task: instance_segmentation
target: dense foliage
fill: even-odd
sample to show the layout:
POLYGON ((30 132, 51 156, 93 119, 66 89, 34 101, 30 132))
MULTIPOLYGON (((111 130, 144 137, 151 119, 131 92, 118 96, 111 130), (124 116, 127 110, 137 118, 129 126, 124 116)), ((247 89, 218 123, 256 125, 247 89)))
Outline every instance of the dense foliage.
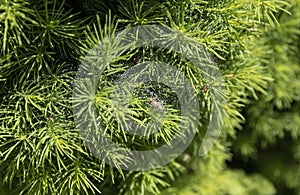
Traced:
MULTIPOLYGON (((0 193, 11 194, 159 194, 300 194, 300 146, 299 142, 300 130, 300 116, 298 112, 300 108, 300 0, 268 0, 238 1, 174 0, 158 1, 126 0, 122 1, 86 0, 0 0, 0 94, 1 98, 0 113, 0 179, 3 186, 0 193), (129 171, 110 166, 93 155, 83 142, 74 121, 74 116, 73 107, 83 98, 91 100, 103 122, 102 124, 110 138, 122 146, 137 149, 148 149, 169 143, 173 134, 179 132, 179 122, 187 120, 180 116, 180 105, 176 96, 167 86, 149 82, 137 87, 126 108, 113 113, 114 105, 112 89, 115 80, 128 69, 147 60, 154 60, 167 63, 181 70, 187 77, 199 97, 201 119, 198 126, 192 128, 196 136, 186 151, 173 161, 162 167, 146 171, 129 171), (183 60, 181 54, 162 49, 147 47, 129 48, 104 68, 94 94, 83 94, 80 100, 73 97, 73 92, 77 71, 82 59, 99 43, 103 43, 108 53, 124 50, 114 39, 114 35, 119 31, 130 27, 151 24, 163 26, 190 38, 203 47, 220 69, 224 85, 219 92, 227 103, 221 105, 226 111, 223 128, 219 138, 207 155, 198 157, 198 152, 209 122, 213 86, 200 75, 205 70, 199 70, 189 61, 183 60), (155 134, 144 138, 130 135, 123 131, 124 116, 130 115, 140 124, 149 118, 154 97, 163 103, 168 113, 163 122, 163 128, 155 134)), ((130 160, 129 156, 114 156, 110 161, 116 164, 130 160)), ((192 42, 185 44, 187 54, 194 49, 192 42)), ((83 115, 84 120, 93 116, 83 115)))

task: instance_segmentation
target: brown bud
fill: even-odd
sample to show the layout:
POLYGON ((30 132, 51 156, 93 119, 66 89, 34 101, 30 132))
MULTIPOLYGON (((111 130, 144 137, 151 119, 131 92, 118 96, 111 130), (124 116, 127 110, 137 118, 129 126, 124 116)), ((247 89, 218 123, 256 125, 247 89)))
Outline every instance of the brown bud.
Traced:
POLYGON ((162 110, 164 109, 163 103, 159 100, 156 99, 152 99, 151 102, 150 102, 153 107, 157 109, 162 110))
POLYGON ((53 117, 51 117, 49 118, 52 123, 54 123, 54 121, 55 121, 53 117))
POLYGON ((227 77, 231 79, 232 78, 234 77, 234 74, 230 73, 232 74, 227 75, 227 77))
POLYGON ((209 86, 207 85, 206 84, 203 88, 203 89, 206 93, 209 89, 209 86))

